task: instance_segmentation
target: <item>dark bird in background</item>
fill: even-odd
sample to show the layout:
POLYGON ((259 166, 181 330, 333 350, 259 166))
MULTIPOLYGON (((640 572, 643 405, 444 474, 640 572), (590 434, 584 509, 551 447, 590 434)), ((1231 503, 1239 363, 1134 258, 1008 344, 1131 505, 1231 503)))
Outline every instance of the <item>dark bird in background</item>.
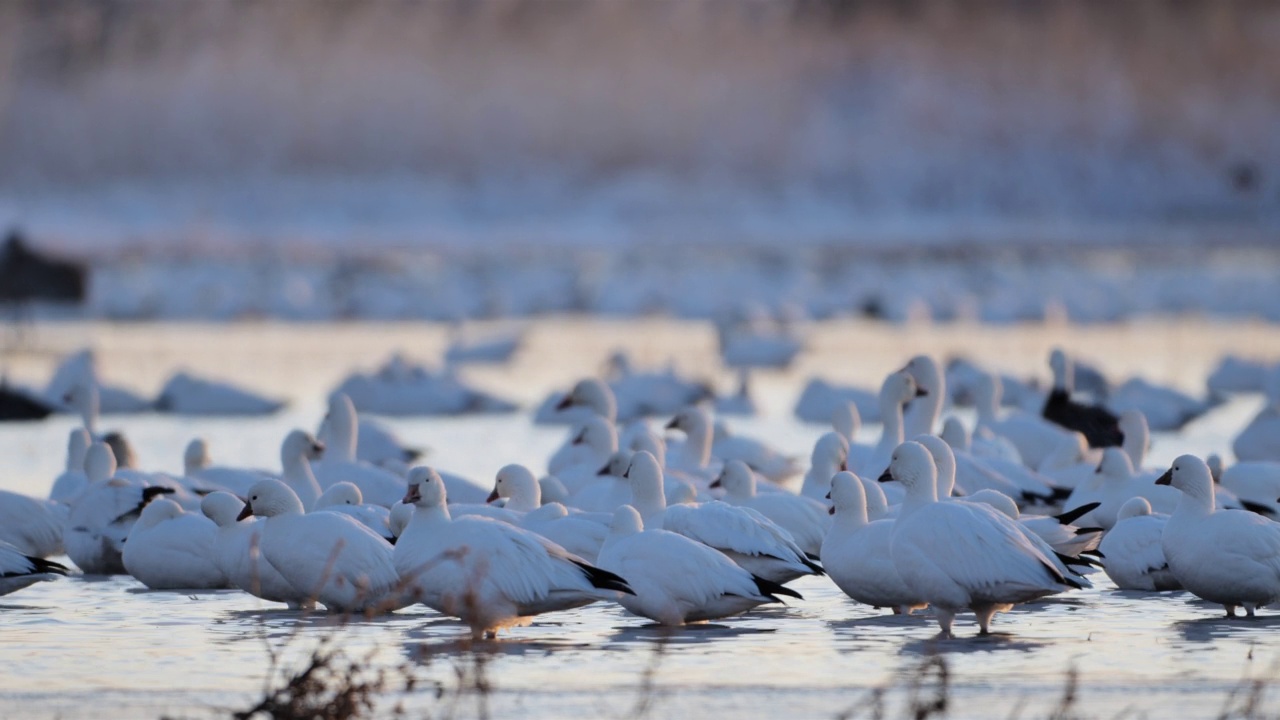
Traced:
POLYGON ((1097 448, 1122 445, 1125 436, 1119 427, 1117 416, 1102 406, 1087 405, 1071 399, 1073 384, 1073 367, 1070 361, 1060 349, 1055 349, 1050 355, 1050 365, 1054 373, 1054 384, 1043 406, 1042 417, 1070 430, 1078 431, 1085 435, 1090 447, 1097 448))

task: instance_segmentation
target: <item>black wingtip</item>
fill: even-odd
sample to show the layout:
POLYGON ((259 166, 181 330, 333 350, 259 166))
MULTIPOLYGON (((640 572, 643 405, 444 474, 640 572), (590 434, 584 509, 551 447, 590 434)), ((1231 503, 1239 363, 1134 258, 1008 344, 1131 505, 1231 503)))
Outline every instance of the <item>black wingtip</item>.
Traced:
POLYGON ((824 568, 811 560, 807 556, 802 559, 803 564, 812 571, 814 575, 821 576, 825 576, 826 574, 824 568))
POLYGON ((636 595, 624 578, 611 572, 578 560, 571 561, 581 569, 594 588, 616 591, 631 595, 636 595))
POLYGON ((1243 499, 1238 500, 1244 509, 1254 513, 1265 516, 1275 516, 1275 510, 1267 505, 1243 499))
POLYGON ((1027 503, 1049 502, 1053 499, 1052 493, 1048 495, 1025 490, 1024 490, 1019 494, 1022 500, 1027 503))
POLYGON ((1069 525, 1084 515, 1090 512, 1100 506, 1101 502, 1094 502, 1083 505, 1053 517, 1062 525, 1069 525))
POLYGON ((1095 548, 1096 549, 1086 550, 1081 552, 1080 555, 1090 555, 1105 560, 1106 558, 1105 554, 1101 551, 1095 548))
POLYGON ((143 487, 142 494, 142 505, 144 506, 152 500, 159 496, 176 493, 173 488, 161 486, 143 487))
MULTIPOLYGON (((1076 529, 1075 534, 1078 536, 1093 533, 1104 533, 1105 529, 1098 527, 1082 527, 1076 529)), ((1087 554, 1087 551, 1080 553, 1083 554, 1087 554)))
POLYGON ((50 574, 67 575, 69 572, 69 568, 57 562, 35 557, 28 556, 27 559, 31 562, 34 567, 33 574, 44 573, 50 574))
POLYGON ((779 596, 785 596, 803 600, 803 596, 798 592, 781 584, 753 575, 751 575, 760 594, 771 598, 776 601, 780 601, 779 596))
POLYGON ((1073 491, 1071 488, 1069 488, 1058 486, 1050 486, 1053 500, 1059 500, 1064 501, 1069 498, 1073 491))

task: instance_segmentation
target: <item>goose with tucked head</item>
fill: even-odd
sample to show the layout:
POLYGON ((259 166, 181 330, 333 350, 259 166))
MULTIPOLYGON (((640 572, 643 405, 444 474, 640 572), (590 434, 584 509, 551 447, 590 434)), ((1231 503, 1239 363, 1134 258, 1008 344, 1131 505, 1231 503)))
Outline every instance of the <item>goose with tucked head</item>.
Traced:
POLYGON ((200 514, 186 512, 174 501, 164 498, 152 502, 144 508, 129 534, 123 550, 123 563, 127 571, 149 588, 156 590, 199 589, 224 588, 229 586, 228 578, 216 563, 217 528, 212 521, 200 514))

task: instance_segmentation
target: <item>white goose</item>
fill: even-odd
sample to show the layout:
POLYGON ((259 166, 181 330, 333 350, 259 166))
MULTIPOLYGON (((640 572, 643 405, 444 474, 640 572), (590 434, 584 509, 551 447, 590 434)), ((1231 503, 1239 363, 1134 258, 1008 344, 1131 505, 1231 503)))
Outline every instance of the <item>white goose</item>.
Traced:
POLYGON ((1274 517, 1280 513, 1280 462, 1260 461, 1238 462, 1221 472, 1220 487, 1234 493, 1250 509, 1264 510, 1274 517))
POLYGON ((680 410, 666 426, 668 430, 674 429, 683 432, 686 437, 685 441, 677 445, 674 452, 669 452, 666 458, 667 467, 692 475, 704 489, 715 477, 721 463, 717 460, 713 462, 711 453, 713 441, 713 422, 708 410, 697 405, 680 410))
POLYGON ((183 484, 190 490, 200 493, 206 493, 221 490, 243 497, 251 486, 260 480, 274 476, 267 472, 228 467, 213 466, 207 441, 197 436, 189 442, 184 452, 184 473, 183 484))
POLYGON ((972 488, 971 492, 986 488, 999 491, 1025 502, 1045 502, 1055 498, 1064 498, 1067 491, 1054 485, 1052 479, 1022 464, 1020 460, 1015 461, 996 454, 981 455, 974 452, 971 436, 956 417, 948 417, 939 436, 951 446, 957 457, 957 462, 966 462, 974 467, 975 481, 986 480, 990 482, 976 482, 977 487, 972 488), (1006 480, 1010 484, 1007 489, 1002 489, 1006 480), (960 461, 963 456, 967 461, 960 461))
POLYGON ((821 546, 821 557, 824 568, 838 587, 856 601, 879 608, 890 607, 894 614, 910 613, 926 606, 906 585, 898 574, 891 555, 891 542, 894 520, 868 521, 865 486, 854 474, 846 471, 837 474, 832 480, 831 494, 833 522, 821 546))
POLYGON ((569 445, 575 451, 572 463, 550 471, 565 487, 571 497, 598 482, 600 468, 605 466, 612 454, 618 451, 618 439, 616 429, 612 423, 605 418, 597 416, 587 419, 576 428, 569 445))
POLYGON ((1093 478, 1077 486, 1063 506, 1072 510, 1088 503, 1098 502, 1099 506, 1080 519, 1083 523, 1109 530, 1115 523, 1119 508, 1131 497, 1145 497, 1156 511, 1166 513, 1172 512, 1179 502, 1178 494, 1170 489, 1156 485, 1150 478, 1135 474, 1128 455, 1120 447, 1109 447, 1104 449, 1102 461, 1098 467, 1093 478))
POLYGON ((927 355, 916 355, 909 360, 903 370, 910 375, 915 382, 918 389, 918 397, 909 401, 904 412, 904 436, 932 435, 938 423, 944 403, 947 397, 946 392, 945 376, 933 358, 927 355))
POLYGON ((232 585, 256 597, 273 602, 284 603, 295 609, 311 605, 309 595, 298 591, 262 556, 261 549, 264 518, 252 518, 241 521, 237 519, 245 504, 241 499, 227 492, 218 491, 209 494, 201 502, 201 512, 218 526, 214 558, 217 565, 232 585))
POLYGON ((1169 518, 1162 534, 1162 546, 1172 574, 1184 588, 1202 599, 1223 605, 1228 616, 1233 616, 1237 606, 1243 605, 1251 618, 1257 608, 1280 601, 1280 524, 1247 511, 1235 510, 1216 510, 1214 500, 1214 486, 1207 464, 1193 455, 1182 455, 1175 459, 1171 468, 1156 481, 1162 485, 1170 485, 1182 493, 1176 508, 1169 518))
POLYGON ((104 443, 94 442, 86 454, 86 471, 90 484, 71 505, 63 536, 65 551, 72 562, 87 574, 126 574, 122 556, 125 540, 142 510, 153 498, 173 492, 168 488, 148 487, 137 482, 115 477, 115 461, 111 450, 104 443))
POLYGON ((64 552, 63 535, 69 509, 67 505, 57 501, 34 498, 17 493, 0 490, 0 543, 7 543, 16 547, 25 555, 44 557, 59 555, 64 552))
POLYGON ((459 617, 470 626, 473 636, 495 637, 500 629, 530 622, 533 615, 578 607, 597 601, 617 599, 619 593, 633 593, 623 578, 592 565, 541 536, 507 524, 483 518, 452 518, 447 503, 447 492, 436 471, 419 466, 411 471, 404 501, 417 506, 411 520, 394 549, 394 563, 412 599, 445 614, 459 617))
POLYGON ((726 463, 721 473, 711 487, 723 487, 725 491, 723 501, 731 505, 750 508, 769 519, 790 533, 798 546, 810 557, 816 557, 821 549, 824 535, 831 524, 826 506, 813 499, 785 492, 757 493, 757 483, 755 473, 742 461, 732 460, 726 463))
POLYGON ((280 480, 263 480, 251 488, 247 502, 238 519, 242 520, 255 515, 267 519, 262 525, 261 552, 268 562, 303 596, 321 603, 331 612, 360 612, 366 614, 391 611, 405 604, 398 592, 399 577, 392 562, 391 544, 351 517, 335 513, 304 513, 302 504, 294 492, 280 480))
MULTIPOLYGON (((359 487, 366 502, 390 508, 404 495, 405 481, 403 477, 383 468, 358 460, 356 451, 358 440, 358 418, 350 399, 342 393, 335 393, 330 399, 327 421, 332 444, 325 446, 324 458, 313 465, 314 474, 323 490, 338 482, 351 482, 359 487)), ((487 493, 479 486, 459 476, 444 473, 443 478, 449 486, 451 495, 457 502, 482 503, 487 493)))
POLYGON ((673 531, 721 551, 753 575, 781 583, 809 574, 823 574, 821 567, 811 562, 786 531, 754 510, 718 502, 667 506, 662 481, 662 469, 651 454, 643 451, 634 454, 627 475, 632 487, 632 505, 640 512, 646 526, 673 531))
POLYGON ((936 468, 927 448, 915 442, 904 443, 893 452, 888 473, 905 487, 906 498, 893 530, 891 552, 895 567, 912 594, 935 608, 943 636, 950 636, 955 613, 968 608, 976 612, 981 634, 988 634, 990 621, 996 612, 1009 609, 1013 605, 1060 592, 1080 585, 1062 575, 1045 555, 1028 542, 1020 528, 1011 520, 985 505, 954 502, 938 502, 936 468))
MULTIPOLYGON (((880 395, 880 414, 883 425, 881 437, 874 450, 870 460, 859 468, 859 474, 868 477, 880 477, 888 465, 893 451, 904 440, 903 407, 913 399, 922 394, 911 375, 905 372, 899 371, 889 375, 883 383, 880 395)), ((900 500, 900 491, 896 487, 893 491, 885 490, 892 503, 900 500)))
POLYGON ((65 470, 54 480, 48 499, 69 504, 88 486, 88 478, 84 471, 86 455, 92 439, 88 431, 81 427, 70 431, 68 443, 68 457, 65 470))
POLYGON ((282 481, 295 493, 306 510, 312 509, 322 492, 312 469, 311 460, 318 458, 325 449, 324 445, 320 443, 306 431, 298 429, 287 434, 281 446, 282 481))
POLYGON ((847 468, 848 448, 846 440, 837 432, 828 432, 821 436, 815 443, 811 456, 810 468, 804 477, 800 495, 818 501, 823 501, 830 490, 831 478, 838 472, 847 468))
POLYGON ((639 513, 628 504, 616 509, 609 533, 600 552, 600 567, 625 577, 634 594, 621 596, 619 603, 630 612, 668 626, 712 620, 740 614, 764 603, 781 602, 780 595, 802 598, 798 593, 786 587, 752 575, 717 550, 678 534, 660 529, 645 529, 639 513))
POLYGON ((512 464, 500 469, 495 478, 495 486, 490 498, 491 502, 499 498, 506 498, 505 510, 521 513, 518 520, 519 526, 545 537, 573 554, 594 563, 608 531, 607 526, 588 517, 590 513, 571 515, 564 506, 558 503, 543 505, 541 499, 541 488, 531 471, 522 465, 512 464))
POLYGON ((125 570, 149 588, 155 590, 188 589, 212 589, 229 587, 229 580, 216 563, 217 527, 210 519, 199 514, 185 512, 179 504, 165 497, 149 503, 142 511, 138 520, 131 529, 123 548, 122 558, 125 570))
POLYGON ((7 595, 30 586, 37 582, 53 580, 68 573, 68 568, 56 562, 28 556, 12 545, 0 541, 0 596, 7 595))
POLYGON ((623 476, 630 464, 632 452, 628 450, 620 450, 611 455, 608 461, 597 473, 597 479, 569 498, 569 504, 582 510, 596 512, 612 512, 629 501, 631 493, 629 483, 623 476))
POLYGON ((1016 448, 1024 464, 1033 468, 1040 468, 1043 461, 1060 446, 1070 431, 1046 420, 1038 415, 1020 410, 1014 410, 1002 418, 998 417, 1002 388, 999 378, 989 373, 983 373, 976 385, 976 407, 978 418, 977 427, 987 429, 997 436, 1008 439, 1016 448))
POLYGON ((1102 540, 1099 549, 1104 558, 1104 570, 1118 588, 1126 590, 1156 591, 1177 590, 1182 587, 1171 571, 1162 547, 1162 535, 1169 516, 1154 514, 1147 499, 1135 496, 1124 503, 1117 515, 1117 522, 1102 540))
POLYGON ((753 470, 774 483, 782 482, 797 474, 799 469, 795 459, 787 456, 772 448, 762 441, 733 433, 726 423, 718 420, 714 426, 713 443, 711 447, 711 455, 723 461, 740 460, 753 470))
POLYGON ((868 462, 874 450, 873 446, 857 442, 857 436, 861 429, 862 420, 857 405, 851 402, 837 403, 832 413, 831 424, 834 431, 846 440, 848 448, 848 456, 847 465, 854 467, 860 467, 868 462))
POLYGON ((390 543, 395 542, 395 537, 390 528, 390 511, 386 507, 364 503, 362 494, 357 486, 348 482, 341 482, 333 485, 319 497, 312 512, 333 512, 346 515, 355 519, 390 543))
POLYGON ((571 423, 574 429, 562 444, 553 454, 548 463, 548 472, 555 474, 565 468, 581 462, 581 448, 575 447, 574 440, 582 423, 594 417, 604 418, 612 426, 617 420, 617 408, 615 396, 607 384, 598 379, 588 378, 577 382, 568 395, 564 396, 554 407, 555 413, 571 423))

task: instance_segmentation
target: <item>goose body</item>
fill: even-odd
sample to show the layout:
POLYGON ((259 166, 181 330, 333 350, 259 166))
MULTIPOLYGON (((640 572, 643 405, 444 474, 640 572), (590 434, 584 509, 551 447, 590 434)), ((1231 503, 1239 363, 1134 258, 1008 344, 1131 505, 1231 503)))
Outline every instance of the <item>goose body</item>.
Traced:
POLYGON ((237 519, 245 503, 234 495, 220 491, 209 494, 202 500, 201 511, 218 527, 215 545, 214 560, 231 585, 259 598, 273 602, 285 603, 294 609, 308 604, 309 596, 296 590, 265 558, 261 551, 264 518, 237 519))
POLYGON ((1154 514, 1149 503, 1144 498, 1136 497, 1125 502, 1117 516, 1117 522, 1101 541, 1099 549, 1104 558, 1104 570, 1118 588, 1126 590, 1161 591, 1182 589, 1180 584, 1170 569, 1162 548, 1162 535, 1169 516, 1154 514))
POLYGON ((230 583, 216 562, 217 526, 204 515, 186 512, 173 500, 162 498, 147 504, 130 531, 123 549, 122 558, 125 569, 148 588, 155 590, 226 588, 230 583))
POLYGON ((26 555, 12 545, 0 541, 0 596, 16 592, 38 582, 54 580, 67 574, 68 568, 58 563, 26 555))
POLYGON ((867 521, 866 494, 862 481, 851 473, 841 472, 832 479, 833 522, 821 546, 821 559, 825 570, 840 589, 856 601, 879 608, 891 608, 895 614, 908 613, 926 606, 906 585, 896 570, 891 554, 891 543, 894 520, 867 521))

